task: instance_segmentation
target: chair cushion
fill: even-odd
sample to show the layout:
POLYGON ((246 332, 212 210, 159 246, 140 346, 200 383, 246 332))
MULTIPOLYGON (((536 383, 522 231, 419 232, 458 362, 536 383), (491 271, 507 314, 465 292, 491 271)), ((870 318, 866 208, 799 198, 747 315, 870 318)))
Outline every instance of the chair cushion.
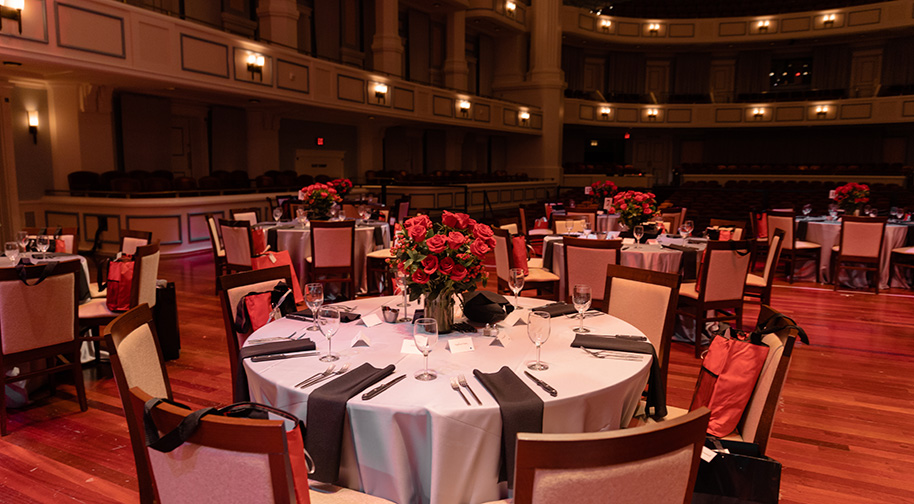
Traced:
POLYGON ((89 290, 91 298, 106 298, 107 294, 107 288, 100 291, 98 287, 98 283, 94 282, 89 284, 89 290))
POLYGON ((346 488, 333 485, 316 482, 310 482, 310 490, 309 494, 311 504, 355 504, 359 503, 372 504, 393 504, 389 500, 373 496, 346 488))
POLYGON ((560 280, 558 276, 544 269, 538 268, 530 268, 529 275, 528 274, 525 280, 528 282, 556 282, 560 280))
POLYGON ((544 265, 543 264, 543 259, 541 258, 530 258, 527 262, 528 269, 529 268, 536 268, 543 269, 544 265))
POLYGON ((746 280, 746 285, 750 286, 761 287, 765 287, 766 283, 764 279, 760 276, 749 273, 746 280))
POLYGON ((554 234, 552 230, 547 228, 536 228, 528 231, 528 236, 541 236, 550 235, 554 234))
POLYGON ((797 240, 795 243, 795 249, 812 249, 821 248, 821 245, 816 243, 805 241, 797 240))
POLYGON ((106 298, 94 298, 89 301, 78 306, 78 313, 79 319, 115 318, 120 314, 107 309, 106 298))
POLYGON ((688 282, 680 285, 679 291, 679 295, 689 297, 694 299, 698 299, 699 294, 696 288, 697 284, 694 282, 688 282))

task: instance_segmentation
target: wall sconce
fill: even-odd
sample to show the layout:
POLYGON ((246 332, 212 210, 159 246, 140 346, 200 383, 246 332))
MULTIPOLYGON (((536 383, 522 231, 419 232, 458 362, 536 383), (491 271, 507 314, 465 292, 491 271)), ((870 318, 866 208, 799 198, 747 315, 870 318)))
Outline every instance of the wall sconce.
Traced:
POLYGON ((505 9, 506 15, 513 18, 515 16, 516 12, 516 4, 514 1, 508 0, 505 3, 505 9))
POLYGON ((28 128, 29 134, 33 135, 33 143, 37 145, 37 135, 39 123, 39 116, 37 110, 27 110, 28 118, 28 128))
POLYGON ((467 117, 471 106, 470 102, 466 100, 458 100, 457 105, 460 112, 463 117, 467 117))
POLYGON ((823 26, 827 28, 832 28, 834 25, 836 18, 835 14, 828 14, 823 16, 823 26))
POLYGON ((600 110, 601 115, 604 120, 608 119, 609 116, 611 112, 611 108, 609 107, 602 107, 600 110))
POLYGON ((762 108, 754 108, 753 111, 753 116, 755 120, 761 120, 764 116, 764 109, 762 108))
POLYGON ((598 147, 599 145, 599 144, 598 140, 594 139, 593 139, 591 140, 590 141, 590 146, 593 147, 598 147))
POLYGON ((388 91, 388 86, 384 83, 377 82, 379 83, 375 83, 373 88, 375 96, 379 103, 386 104, 386 98, 388 91))
POLYGON ((650 108, 652 109, 647 109, 647 114, 648 120, 652 121, 656 120, 656 119, 658 115, 658 109, 654 108, 650 108))
POLYGON ((828 106, 817 106, 815 110, 817 118, 822 119, 827 117, 828 111, 828 106))
POLYGON ((612 24, 611 20, 610 20, 606 18, 602 18, 600 24, 603 33, 608 33, 612 24))
POLYGON ((522 125, 526 126, 527 125, 530 118, 530 115, 528 111, 522 111, 519 113, 519 117, 521 121, 522 125))
POLYGON ((0 30, 2 30, 2 19, 6 18, 16 21, 18 24, 18 31, 21 36, 22 32, 22 11, 24 7, 24 0, 0 0, 0 30))
POLYGON ((262 83, 263 79, 263 68, 265 63, 265 59, 263 55, 253 53, 249 53, 247 57, 247 69, 251 74, 252 81, 256 73, 259 77, 259 79, 262 83))
POLYGON ((769 28, 770 22, 769 20, 762 20, 758 22, 757 26, 759 34, 760 33, 767 33, 769 28))
POLYGON ((648 25, 648 29, 651 36, 657 36, 660 28, 660 25, 657 23, 651 23, 648 25))

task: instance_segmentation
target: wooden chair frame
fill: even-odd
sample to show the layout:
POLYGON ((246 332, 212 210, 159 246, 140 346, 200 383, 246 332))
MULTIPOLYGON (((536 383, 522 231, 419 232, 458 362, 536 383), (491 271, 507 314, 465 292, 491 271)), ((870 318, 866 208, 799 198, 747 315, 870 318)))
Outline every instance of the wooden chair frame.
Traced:
MULTIPOLYGON (((566 286, 565 299, 567 303, 572 303, 572 292, 574 284, 570 281, 568 274, 568 267, 570 260, 570 248, 579 248, 595 250, 611 251, 615 250, 615 259, 611 264, 619 265, 620 260, 622 243, 622 239, 610 240, 596 240, 566 236, 565 235, 562 239, 564 250, 563 276, 566 286)), ((605 290, 603 299, 592 298, 592 307, 595 309, 602 309, 605 305, 605 299, 608 299, 605 290)))
POLYGON ((903 269, 914 269, 914 254, 908 254, 900 252, 896 249, 891 251, 889 261, 889 283, 891 288, 891 281, 894 276, 896 266, 903 269))
POLYGON ((349 299, 355 299, 358 293, 355 271, 355 220, 346 220, 344 221, 311 221, 311 231, 310 235, 311 247, 311 260, 307 263, 309 270, 309 282, 326 284, 336 282, 349 285, 349 299), (314 258, 317 247, 317 237, 315 231, 319 229, 340 229, 349 227, 351 245, 350 249, 349 266, 317 267, 314 258), (321 276, 328 276, 323 279, 318 278, 321 276))
MULTIPOLYGON (((558 290, 559 280, 552 280, 543 282, 531 281, 529 279, 525 281, 524 290, 532 288, 536 290, 538 296, 543 296, 543 289, 548 287, 549 292, 553 294, 549 299, 556 299, 559 295, 558 290)), ((493 231, 496 236, 504 237, 506 241, 509 265, 509 270, 513 267, 510 262, 513 255, 513 248, 510 233, 504 229, 493 227, 493 231)), ((496 272, 497 282, 497 288, 498 292, 503 293, 511 292, 507 280, 499 277, 496 272)))
POLYGON ((232 209, 230 212, 230 217, 234 220, 239 220, 234 217, 238 214, 243 213, 254 213, 256 218, 257 222, 263 222, 262 217, 262 208, 258 207, 250 207, 246 208, 232 209))
MULTIPOLYGON (((815 259, 816 265, 816 275, 817 281, 821 262, 821 247, 797 250, 796 245, 796 213, 791 210, 772 210, 767 213, 768 218, 773 217, 788 217, 792 219, 794 228, 790 234, 791 238, 791 247, 782 247, 782 252, 779 261, 785 262, 785 267, 787 271, 788 282, 792 284, 794 280, 794 273, 797 258, 809 257, 815 259)), ((772 235, 771 226, 769 223, 769 242, 772 235)))
POLYGON ((218 220, 213 213, 206 213, 205 217, 212 247, 213 256, 215 271, 215 289, 218 294, 218 280, 220 276, 228 273, 228 267, 226 258, 219 233, 219 225, 218 220), (218 251, 221 247, 224 253, 220 256, 218 251))
MULTIPOLYGON (((770 246, 766 254, 766 262, 768 256, 773 254, 773 257, 765 287, 759 287, 747 284, 744 291, 744 296, 760 299, 761 304, 770 305, 773 282, 777 265, 783 245, 785 230, 778 228, 772 234, 773 237, 778 237, 778 244, 773 251, 770 246)), ((751 261, 750 263, 750 271, 751 269, 751 261)))
POLYGON ((878 295, 881 278, 881 269, 880 265, 885 237, 885 229, 888 217, 872 217, 842 216, 841 231, 839 242, 839 247, 837 251, 832 250, 832 283, 836 292, 839 288, 840 284, 838 277, 842 269, 873 272, 874 276, 874 293, 878 295), (847 223, 867 223, 873 225, 881 225, 879 244, 876 257, 845 255, 843 245, 847 223))

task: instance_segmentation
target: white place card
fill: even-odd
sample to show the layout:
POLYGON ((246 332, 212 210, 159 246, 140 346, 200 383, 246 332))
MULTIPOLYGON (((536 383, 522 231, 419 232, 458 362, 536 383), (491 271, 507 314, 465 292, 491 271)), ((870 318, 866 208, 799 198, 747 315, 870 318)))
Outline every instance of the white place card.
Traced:
POLYGON ((362 317, 361 316, 361 320, 366 327, 372 327, 381 324, 382 320, 375 314, 369 314, 362 317))
POLYGON ((512 341, 510 337, 507 333, 507 331, 499 331, 499 332, 492 341, 489 346, 506 347, 508 342, 512 341))
POLYGON ((702 447, 701 458, 702 460, 709 463, 717 456, 717 452, 705 446, 702 447))
POLYGON ((521 309, 514 309, 500 324, 501 326, 510 328, 519 325, 526 325, 526 322, 522 319, 524 318, 525 310, 521 309))
POLYGON ((474 351, 475 349, 473 342, 471 337, 463 337, 449 340, 447 344, 448 349, 452 353, 461 353, 465 352, 474 351))
POLYGON ((836 195, 836 190, 833 189, 829 191, 828 199, 834 200, 836 195))
POLYGON ((412 339, 404 339, 402 343, 401 349, 401 353, 408 354, 422 355, 422 351, 421 353, 412 339))
POLYGON ((353 339, 351 343, 351 347, 356 347, 360 346, 369 347, 370 345, 370 338, 361 331, 359 331, 353 339))

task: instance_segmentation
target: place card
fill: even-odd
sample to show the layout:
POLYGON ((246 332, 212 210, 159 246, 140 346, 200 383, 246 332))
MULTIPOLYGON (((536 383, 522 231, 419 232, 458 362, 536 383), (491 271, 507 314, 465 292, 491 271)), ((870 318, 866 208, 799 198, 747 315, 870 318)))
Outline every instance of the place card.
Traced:
POLYGON ((372 327, 381 324, 382 320, 375 314, 369 314, 361 317, 361 321, 365 324, 366 327, 372 327))
POLYGON ((493 346, 506 348, 508 342, 512 341, 510 337, 507 333, 507 331, 499 331, 499 333, 495 336, 493 340, 489 346, 493 346))
POLYGON ((360 346, 369 347, 370 345, 370 338, 361 331, 359 331, 353 339, 351 343, 351 347, 356 347, 360 346))
POLYGON ((417 347, 415 343, 412 339, 404 339, 401 346, 401 353, 408 354, 422 355, 422 353, 417 347))
POLYGON ((504 327, 513 327, 517 325, 527 325, 523 318, 524 309, 515 309, 506 317, 500 325, 504 327))
POLYGON ((448 350, 452 353, 461 353, 465 352, 474 351, 475 349, 473 342, 471 337, 465 337, 461 338, 457 338, 449 340, 447 344, 448 350))
POLYGON ((702 446, 701 459, 706 462, 709 463, 716 457, 718 453, 711 449, 706 446, 702 446))

